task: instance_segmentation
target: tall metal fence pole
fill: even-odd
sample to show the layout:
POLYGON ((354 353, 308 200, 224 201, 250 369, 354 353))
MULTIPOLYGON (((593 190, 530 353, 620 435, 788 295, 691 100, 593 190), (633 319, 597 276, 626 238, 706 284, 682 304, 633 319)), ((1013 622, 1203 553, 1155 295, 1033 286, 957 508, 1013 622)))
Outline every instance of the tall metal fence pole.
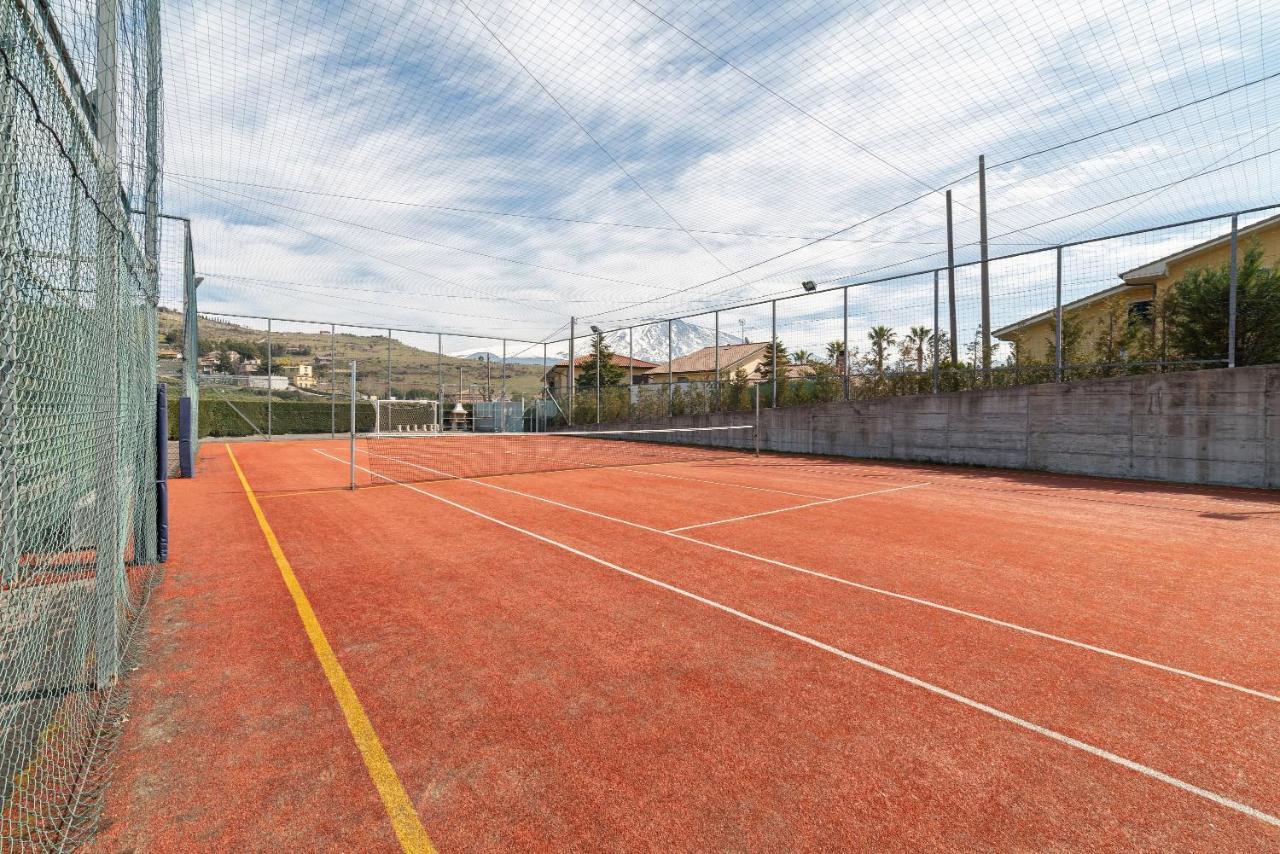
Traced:
POLYGON ((273 392, 273 367, 272 336, 272 320, 268 317, 267 322, 266 345, 267 369, 267 437, 269 442, 273 437, 273 408, 272 404, 273 392))
POLYGON ((932 342, 932 392, 936 395, 939 391, 939 354, 940 349, 939 334, 940 306, 939 282, 940 274, 938 270, 933 271, 933 319, 932 342))
POLYGON ((566 414, 569 425, 574 425, 574 411, 576 376, 575 349, 576 317, 571 317, 570 322, 567 378, 568 376, 568 410, 566 414))
POLYGON ((668 380, 667 384, 668 400, 668 418, 674 416, 674 389, 673 362, 674 357, 673 352, 673 341, 672 320, 668 319, 667 324, 668 362, 668 380))
POLYGON ((958 347, 958 334, 956 292, 955 255, 952 191, 946 190, 946 220, 947 244, 949 330, 950 340, 950 360, 953 368, 959 364, 958 347))
MULTIPOLYGON (((12 87, 7 82, 0 86, 0 115, 5 121, 0 127, 0 569, 5 585, 11 584, 17 577, 20 550, 18 539, 18 453, 19 431, 17 412, 18 380, 18 293, 16 269, 18 262, 18 184, 17 175, 18 147, 14 130, 12 87)), ((8 23, 4 18, 10 11, 0 11, 0 38, 8 31, 8 23)), ((80 253, 79 241, 73 240, 70 245, 73 258, 80 253)), ((78 218, 78 200, 72 207, 71 217, 78 218)), ((78 196, 78 188, 73 188, 73 200, 78 196)), ((74 275, 70 282, 77 284, 74 275)))
MULTIPOLYGON (((190 220, 183 218, 184 237, 183 284, 184 290, 183 344, 184 360, 183 366, 184 382, 183 396, 187 399, 187 410, 188 414, 186 435, 180 435, 180 461, 183 477, 194 477, 194 461, 198 451, 199 435, 199 402, 198 373, 200 356, 197 287, 190 220), (186 454, 181 453, 183 439, 186 445, 186 454)), ((180 417, 179 429, 182 433, 182 422, 180 417)))
POLYGON ((356 472, 357 399, 357 364, 354 360, 349 363, 350 373, 349 432, 350 489, 355 490, 357 485, 356 472))
POLYGON ((545 430, 546 406, 547 398, 549 397, 547 379, 547 344, 544 342, 542 346, 542 372, 541 377, 542 393, 535 419, 535 429, 540 431, 545 430))
POLYGON ((981 317, 982 333, 981 337, 983 381, 989 385, 991 365, 989 253, 985 169, 985 156, 980 154, 978 172, 979 188, 980 252, 981 268, 980 272, 981 284, 981 317))
POLYGON ((627 406, 628 420, 634 417, 633 404, 633 397, 635 390, 634 327, 628 327, 628 353, 629 365, 627 401, 627 406))
POLYGON ((595 374, 595 395, 596 423, 600 424, 602 419, 601 404, 601 353, 603 341, 602 334, 597 333, 593 340, 594 348, 595 374))
POLYGON ((776 328, 777 300, 772 300, 771 305, 771 367, 770 371, 771 381, 771 408, 776 408, 778 404, 777 396, 778 384, 778 342, 776 328))
POLYGON ((506 424, 507 408, 507 341, 503 338, 502 345, 502 361, 501 366, 502 374, 500 384, 501 388, 500 397, 500 404, 501 410, 500 424, 501 432, 505 433, 507 430, 506 424))
POLYGON ((385 398, 389 400, 392 396, 392 363, 393 359, 392 352, 392 329, 387 329, 387 362, 386 371, 385 398))
POLYGON ((715 398, 715 404, 714 411, 719 411, 721 407, 721 368, 719 334, 719 311, 714 311, 714 342, 713 340, 715 380, 713 386, 715 398))
POLYGON ((1061 383, 1064 378, 1064 371, 1065 359, 1063 351, 1062 308, 1063 264, 1063 247, 1057 246, 1055 253, 1056 266, 1055 283, 1055 381, 1061 383))
POLYGON ((106 325, 101 356, 105 366, 100 416, 103 429, 95 488, 98 523, 95 564, 96 637, 96 686, 104 688, 114 683, 119 671, 119 610, 117 606, 117 583, 123 570, 123 552, 118 460, 120 453, 120 349, 118 340, 120 291, 119 252, 116 213, 119 208, 117 110, 118 78, 117 46, 120 20, 118 0, 97 0, 97 70, 96 83, 97 135, 102 165, 98 187, 97 252, 95 291, 97 315, 106 325))
POLYGON ((336 372, 336 326, 331 323, 331 357, 330 361, 331 369, 331 438, 336 436, 336 397, 337 393, 336 372))
POLYGON ((840 361, 842 368, 843 398, 846 402, 850 400, 849 355, 848 344, 849 335, 848 330, 848 306, 849 290, 846 286, 843 290, 843 303, 842 314, 843 318, 840 361))
POLYGON ((1237 306, 1238 284, 1238 215, 1233 215, 1231 219, 1230 264, 1228 319, 1228 368, 1236 368, 1237 356, 1237 306))
POLYGON ((443 391, 444 387, 443 364, 443 352, 442 335, 437 332, 437 407, 440 429, 443 430, 444 418, 443 408, 444 402, 443 391))

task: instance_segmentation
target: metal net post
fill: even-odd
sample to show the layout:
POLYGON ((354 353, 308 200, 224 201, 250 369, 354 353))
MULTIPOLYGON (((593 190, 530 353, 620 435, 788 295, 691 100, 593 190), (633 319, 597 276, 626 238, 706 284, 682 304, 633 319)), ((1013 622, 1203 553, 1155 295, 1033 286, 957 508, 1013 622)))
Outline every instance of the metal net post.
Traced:
POLYGON ((771 304, 770 350, 771 356, 770 374, 771 382, 771 407, 777 407, 778 403, 777 399, 778 381, 777 371, 778 367, 777 309, 777 303, 775 299, 771 304))
POLYGON ((959 363, 958 349, 959 345, 957 317, 956 292, 956 274, 952 190, 946 190, 946 197, 947 267, 948 271, 948 292, 950 360, 953 370, 959 363))
POLYGON ((267 440, 271 440, 273 436, 273 410, 272 401, 273 395, 272 322, 270 318, 267 319, 266 342, 267 374, 267 440))
POLYGON ((500 432, 507 432, 506 420, 507 418, 507 341, 503 338, 502 345, 502 361, 501 365, 502 375, 500 381, 500 432))
POLYGON ((119 480, 121 355, 118 338, 120 291, 119 247, 116 217, 119 182, 117 128, 117 34, 119 26, 118 0, 99 0, 97 35, 97 139, 103 158, 98 184, 97 251, 95 294, 97 316, 104 325, 102 362, 106 369, 99 399, 99 423, 104 433, 98 443, 99 454, 96 496, 98 523, 95 564, 95 584, 97 657, 96 684, 100 689, 113 685, 118 675, 119 616, 117 606, 117 577, 122 571, 123 544, 121 510, 124 504, 119 480))
POLYGON ((667 329, 668 376, 667 380, 668 418, 672 417, 674 413, 674 401, 673 348, 672 321, 668 320, 666 325, 667 329))
POLYGON ((595 406, 596 414, 595 423, 600 424, 602 419, 601 404, 601 363, 603 344, 603 337, 602 333, 596 333, 594 340, 595 382, 595 406))
POLYGON ((349 430, 349 461, 350 489, 355 491, 357 482, 356 477, 357 470, 356 463, 357 408, 357 364, 354 360, 349 363, 350 375, 349 430))
MULTIPOLYGON (((933 314, 932 343, 932 392, 936 395, 939 391, 939 318, 940 312, 939 301, 940 297, 939 290, 939 271, 935 270, 933 274, 933 314)), ((846 324, 847 322, 847 300, 846 302, 846 324)))
POLYGON ((715 375, 714 390, 716 402, 715 407, 715 411, 720 411, 721 389, 720 341, 719 328, 719 310, 714 313, 714 338, 713 345, 715 357, 714 364, 715 375))
MULTIPOLYGON (((6 79, 0 85, 0 222, 0 572, 7 587, 16 580, 19 564, 18 503, 18 464, 19 430, 17 406, 18 400, 18 312, 19 294, 17 277, 19 224, 17 204, 17 144, 13 111, 13 88, 6 79)), ((6 2, 0 12, 0 44, 9 38, 9 7, 6 2)))
POLYGON ((330 324, 331 354, 330 353, 331 418, 331 438, 336 437, 336 403, 337 393, 336 370, 336 328, 335 324, 330 324))
POLYGON ((1063 332, 1062 327, 1063 320, 1062 303, 1063 271, 1063 247, 1057 246, 1055 252, 1055 307, 1054 311, 1055 323, 1054 345, 1055 349, 1055 382, 1062 383, 1064 376, 1063 332))
POLYGON ((575 389, 576 385, 575 343, 576 318, 570 318, 567 377, 568 387, 568 405, 567 420, 571 426, 574 422, 575 389))
POLYGON ((1231 227, 1229 269, 1228 328, 1228 354, 1227 367, 1232 368, 1236 367, 1237 351, 1237 337, 1236 333, 1237 323, 1238 267, 1238 215, 1233 215, 1231 219, 1231 227))
POLYGON ((981 280, 981 323, 982 329, 981 342, 982 352, 981 361, 984 384, 991 384, 990 288, 988 228, 985 169, 985 156, 980 154, 978 171, 979 189, 979 209, 981 280))
MULTIPOLYGON (((843 396, 846 403, 850 398, 849 353, 849 335, 848 331, 849 323, 848 303, 849 295, 849 290, 846 286, 843 290, 842 320, 841 361, 841 368, 843 388, 843 396)), ((935 309, 936 307, 936 276, 935 278, 935 309)))
POLYGON ((199 333, 197 283, 194 268, 194 256, 190 220, 183 219, 184 253, 183 268, 184 290, 184 362, 183 366, 184 384, 184 395, 188 400, 188 432, 185 438, 188 445, 185 475, 194 477, 194 462, 198 455, 199 441, 199 390, 198 373, 200 352, 199 347, 199 333))

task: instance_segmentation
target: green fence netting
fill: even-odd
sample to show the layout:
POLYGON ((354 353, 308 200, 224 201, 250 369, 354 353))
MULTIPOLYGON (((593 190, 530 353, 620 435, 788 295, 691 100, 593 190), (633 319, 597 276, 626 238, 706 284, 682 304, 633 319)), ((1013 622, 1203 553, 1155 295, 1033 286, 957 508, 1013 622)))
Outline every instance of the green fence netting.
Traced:
MULTIPOLYGON (((92 821, 101 787, 101 759, 110 742, 132 635, 150 588, 155 539, 155 276, 126 203, 127 180, 103 155, 81 91, 73 84, 46 7, 14 0, 0 1, 0 485, 0 850, 69 848, 92 821)), ((137 35, 125 21, 115 33, 122 42, 137 35)))

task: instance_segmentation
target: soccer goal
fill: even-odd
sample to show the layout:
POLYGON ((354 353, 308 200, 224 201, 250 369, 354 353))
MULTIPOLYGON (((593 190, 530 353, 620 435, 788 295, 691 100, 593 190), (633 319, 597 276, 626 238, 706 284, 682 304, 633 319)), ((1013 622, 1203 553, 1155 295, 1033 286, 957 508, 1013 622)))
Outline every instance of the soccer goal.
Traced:
POLYGON ((378 434, 391 433, 427 433, 440 431, 440 412, 438 402, 433 400, 374 400, 375 418, 374 432, 378 434))

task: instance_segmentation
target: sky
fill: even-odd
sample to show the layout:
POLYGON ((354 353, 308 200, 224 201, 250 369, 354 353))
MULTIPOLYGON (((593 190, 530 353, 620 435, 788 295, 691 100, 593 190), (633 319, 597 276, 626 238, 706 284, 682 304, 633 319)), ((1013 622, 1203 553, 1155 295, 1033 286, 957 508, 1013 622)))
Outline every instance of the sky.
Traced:
MULTIPOLYGON (((926 323, 932 314, 931 273, 869 286, 861 283, 946 265, 945 189, 952 189, 958 261, 977 258, 978 157, 985 154, 990 252, 995 256, 1277 203, 1280 109, 1279 13, 1264 0, 1027 3, 1014 0, 681 3, 664 0, 381 2, 172 1, 164 3, 164 209, 192 219, 201 310, 538 340, 563 338, 571 315, 606 329, 795 294, 804 279, 818 282, 819 294, 779 305, 797 338, 830 339, 848 284, 853 325, 926 323)), ((1118 272, 1224 230, 1221 220, 1073 249, 1066 265, 1068 295, 1115 284, 1118 272)), ((992 266, 996 323, 1041 311, 1052 298, 1052 252, 992 266)), ((725 312, 725 331, 768 323, 767 308, 725 312)), ((973 276, 963 273, 959 287, 966 327, 974 308, 973 276)), ((165 234, 166 270, 175 269, 177 240, 165 234)))

